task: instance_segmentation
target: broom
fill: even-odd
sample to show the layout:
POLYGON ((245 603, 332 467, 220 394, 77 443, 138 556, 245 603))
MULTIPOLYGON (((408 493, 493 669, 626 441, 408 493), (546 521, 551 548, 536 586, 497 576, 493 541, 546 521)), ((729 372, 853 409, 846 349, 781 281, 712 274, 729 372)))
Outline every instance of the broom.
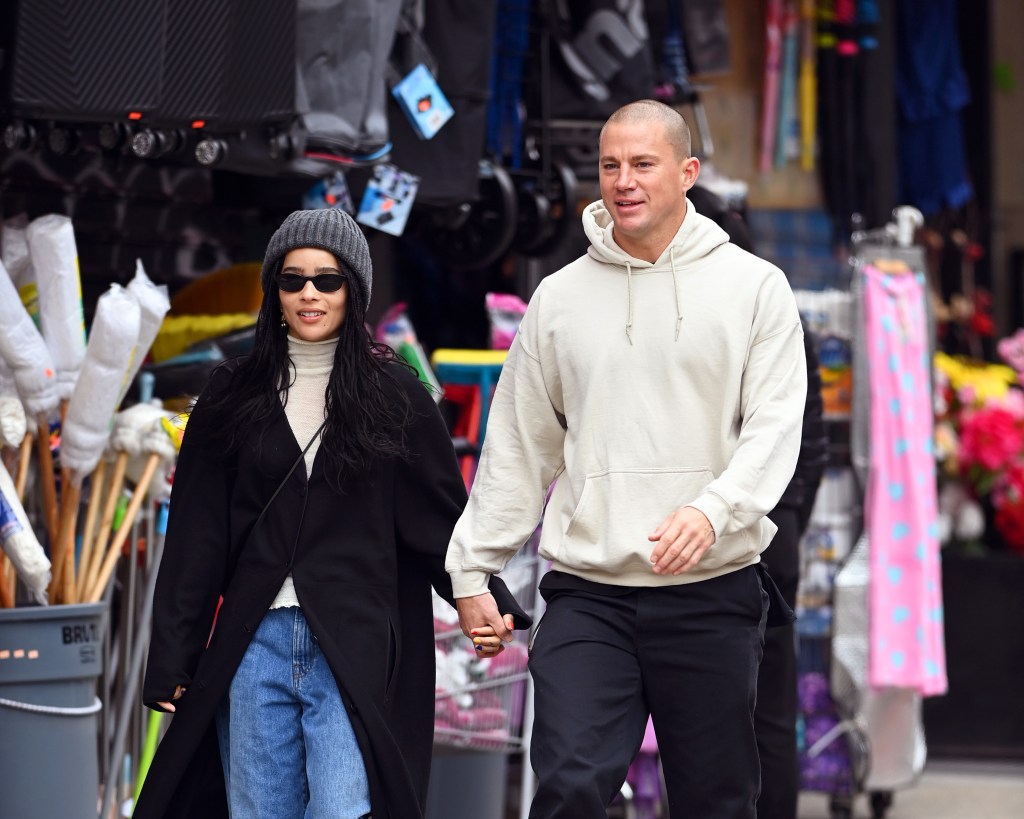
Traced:
POLYGON ((70 399, 62 431, 61 456, 64 469, 63 493, 57 555, 54 568, 54 587, 59 589, 59 600, 68 603, 77 602, 74 556, 75 534, 83 481, 96 467, 108 442, 119 395, 110 385, 123 383, 134 354, 140 327, 140 309, 137 300, 122 286, 113 284, 98 300, 86 353, 70 399))
POLYGON ((104 557, 96 580, 89 588, 85 602, 96 602, 102 597, 139 509, 148 492, 150 484, 161 461, 173 461, 177 452, 173 441, 160 419, 150 426, 142 442, 143 451, 148 453, 146 461, 120 526, 104 557))

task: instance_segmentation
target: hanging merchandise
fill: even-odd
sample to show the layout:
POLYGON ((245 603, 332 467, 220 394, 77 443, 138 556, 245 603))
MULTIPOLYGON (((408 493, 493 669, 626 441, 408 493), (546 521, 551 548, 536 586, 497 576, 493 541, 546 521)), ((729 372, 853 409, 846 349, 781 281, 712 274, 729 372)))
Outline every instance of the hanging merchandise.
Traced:
POLYGON ((367 185, 356 217, 356 221, 395 236, 402 235, 416 196, 419 180, 415 175, 407 173, 391 165, 377 165, 374 169, 372 178, 367 185))
POLYGON ((392 94, 404 112, 417 135, 422 139, 432 139, 451 118, 454 112, 450 103, 434 77, 424 64, 420 63, 392 88, 392 94))
POLYGON ((777 133, 778 109, 783 43, 784 0, 768 0, 765 37, 765 65, 761 125, 759 171, 769 172, 773 166, 777 133))
POLYGON ((553 34, 552 46, 551 109, 561 119, 603 120, 621 106, 632 101, 651 97, 655 86, 655 75, 649 30, 643 0, 558 0, 548 4, 545 24, 553 34))
MULTIPOLYGON (((897 203, 894 194, 896 125, 892 94, 895 58, 891 25, 883 26, 881 4, 874 0, 817 0, 816 105, 811 114, 816 120, 821 179, 824 198, 835 227, 834 244, 847 246, 851 231, 882 226, 897 203)), ((809 122, 804 125, 803 166, 813 159, 808 153, 809 122)), ((802 94, 807 105, 811 87, 809 82, 802 94)))
MULTIPOLYGON (((702 70, 691 66, 690 43, 692 31, 685 28, 697 29, 712 28, 711 21, 688 13, 690 4, 683 4, 675 0, 646 0, 645 15, 651 36, 650 44, 655 68, 656 84, 650 97, 675 107, 689 107, 691 114, 690 123, 695 129, 692 153, 703 161, 713 157, 714 148, 710 130, 700 94, 690 78, 691 71, 702 70)), ((710 0, 713 5, 718 0, 710 0)))
POLYGON ((864 266, 864 313, 870 380, 871 471, 868 482, 865 514, 869 532, 872 576, 881 582, 872 583, 869 603, 871 638, 868 683, 873 687, 891 686, 914 689, 929 697, 947 691, 943 647, 935 469, 932 445, 932 421, 930 365, 925 309, 927 294, 922 273, 914 273, 906 264, 886 266, 879 260, 864 266))
POLYGON ((970 101, 969 85, 961 63, 955 0, 935 0, 931 2, 916 0, 898 0, 897 92, 900 112, 899 143, 901 200, 918 207, 926 217, 946 208, 960 208, 974 195, 968 176, 961 112, 970 101))
POLYGON ((815 157, 817 118, 817 102, 816 97, 817 87, 815 51, 816 25, 814 6, 814 0, 800 0, 800 15, 799 32, 800 41, 799 104, 800 120, 800 148, 801 166, 804 171, 812 171, 815 166, 815 157))
POLYGON ((551 69, 548 60, 541 60, 539 75, 534 73, 527 79, 526 64, 537 65, 536 53, 548 54, 551 38, 547 30, 532 38, 531 24, 534 20, 528 0, 499 0, 489 111, 487 148, 490 156, 503 163, 509 170, 516 193, 516 227, 511 250, 529 257, 544 257, 560 244, 574 222, 577 184, 576 175, 568 164, 554 157, 552 148, 551 69), (538 96, 539 111, 536 123, 526 119, 524 97, 527 81, 538 96))
POLYGON ((523 128, 524 124, 523 87, 527 64, 531 61, 531 25, 532 17, 530 0, 498 0, 488 113, 486 149, 490 156, 503 159, 509 168, 519 168, 523 163, 523 128))
POLYGON ((818 68, 819 72, 818 97, 822 183, 826 204, 834 222, 836 244, 845 244, 853 227, 853 214, 858 212, 854 163, 860 152, 856 143, 856 94, 854 62, 857 58, 857 45, 853 37, 853 24, 855 20, 855 5, 853 0, 819 0, 818 68))
POLYGON ((776 168, 784 167, 789 161, 799 155, 799 124, 797 118, 798 112, 796 96, 797 88, 799 42, 799 17, 797 9, 797 0, 785 0, 781 27, 782 39, 782 56, 780 68, 779 110, 778 114, 774 164, 776 168))
POLYGON ((914 783, 922 770, 926 754, 921 718, 922 698, 944 693, 946 685, 941 584, 939 580, 938 511, 932 432, 931 350, 934 334, 923 270, 923 249, 913 245, 914 225, 920 225, 920 213, 903 207, 883 229, 853 234, 854 362, 854 396, 851 435, 852 462, 864 500, 864 533, 835 578, 835 615, 831 678, 832 691, 845 716, 862 730, 872 751, 864 788, 889 790, 914 783))
POLYGON ((363 160, 375 157, 390 149, 387 107, 387 85, 388 61, 404 0, 299 0, 296 19, 297 81, 296 103, 307 138, 307 155, 316 158, 359 155, 363 160))
POLYGON ((891 4, 883 4, 876 0, 857 0, 855 34, 858 49, 857 94, 859 106, 854 117, 857 129, 853 151, 857 153, 856 169, 856 188, 859 192, 858 206, 864 228, 877 228, 885 224, 893 211, 904 199, 897 199, 898 155, 897 107, 894 103, 892 90, 896 82, 896 53, 894 11, 891 4), (883 22, 883 5, 886 16, 883 22))
MULTIPOLYGON (((445 99, 450 103, 451 119, 429 127, 434 133, 426 142, 422 133, 410 126, 408 109, 394 96, 388 106, 394 163, 420 178, 417 205, 454 206, 479 198, 477 165, 486 141, 487 111, 497 3, 474 0, 406 0, 390 58, 390 80, 397 94, 418 76, 434 79, 441 93, 440 97, 431 93, 431 109, 413 114, 416 120, 439 116, 445 109, 440 100, 445 99)), ((423 95, 416 94, 411 106, 417 107, 423 95)))
POLYGON ((729 73, 732 69, 730 54, 730 38, 724 0, 674 0, 673 4, 679 7, 690 72, 703 75, 729 73))
POLYGON ((336 207, 350 214, 354 214, 355 209, 345 175, 342 171, 336 171, 335 173, 316 182, 303 196, 302 205, 304 209, 318 209, 336 207))

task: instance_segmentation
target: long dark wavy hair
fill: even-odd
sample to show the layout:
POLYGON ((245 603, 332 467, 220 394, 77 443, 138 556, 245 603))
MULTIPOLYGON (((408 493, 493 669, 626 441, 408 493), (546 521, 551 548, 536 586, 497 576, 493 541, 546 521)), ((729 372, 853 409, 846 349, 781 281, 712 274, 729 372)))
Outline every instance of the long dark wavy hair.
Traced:
MULTIPOLYGON (((342 492, 346 479, 367 469, 376 459, 407 458, 405 434, 413 412, 405 391, 398 386, 386 366, 394 361, 404 364, 391 347, 373 340, 365 325, 365 310, 353 279, 345 273, 349 296, 326 392, 326 424, 320 444, 326 455, 326 476, 333 489, 342 492)), ((228 382, 204 401, 207 429, 218 431, 228 452, 236 452, 254 431, 260 445, 270 420, 282 407, 281 385, 291 386, 287 337, 288 328, 283 325, 279 290, 273 285, 265 293, 256 325, 253 350, 249 356, 237 360, 228 382)))

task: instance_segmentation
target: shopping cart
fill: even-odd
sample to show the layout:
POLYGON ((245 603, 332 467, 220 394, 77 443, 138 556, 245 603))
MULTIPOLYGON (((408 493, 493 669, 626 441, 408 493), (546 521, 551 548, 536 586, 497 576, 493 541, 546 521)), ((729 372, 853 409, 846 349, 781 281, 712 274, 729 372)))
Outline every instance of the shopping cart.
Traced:
MULTIPOLYGON (((434 594, 435 658, 436 666, 434 743, 438 745, 493 752, 520 752, 524 750, 524 717, 528 684, 527 649, 524 641, 515 641, 506 645, 504 651, 492 659, 480 659, 459 627, 457 612, 434 594)), ((531 542, 507 566, 500 576, 526 611, 532 611, 535 600, 541 562, 531 542)))

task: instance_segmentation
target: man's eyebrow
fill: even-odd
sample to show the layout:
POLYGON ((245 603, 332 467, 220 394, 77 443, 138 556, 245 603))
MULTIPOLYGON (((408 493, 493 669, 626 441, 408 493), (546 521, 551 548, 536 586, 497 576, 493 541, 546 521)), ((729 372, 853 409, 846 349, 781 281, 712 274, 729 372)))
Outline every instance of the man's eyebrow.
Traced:
MULTIPOLYGON (((657 161, 658 157, 652 154, 640 154, 629 158, 629 162, 633 163, 641 161, 650 161, 652 160, 657 161)), ((618 161, 616 157, 608 156, 602 156, 599 161, 600 163, 611 162, 616 162, 618 161)))

